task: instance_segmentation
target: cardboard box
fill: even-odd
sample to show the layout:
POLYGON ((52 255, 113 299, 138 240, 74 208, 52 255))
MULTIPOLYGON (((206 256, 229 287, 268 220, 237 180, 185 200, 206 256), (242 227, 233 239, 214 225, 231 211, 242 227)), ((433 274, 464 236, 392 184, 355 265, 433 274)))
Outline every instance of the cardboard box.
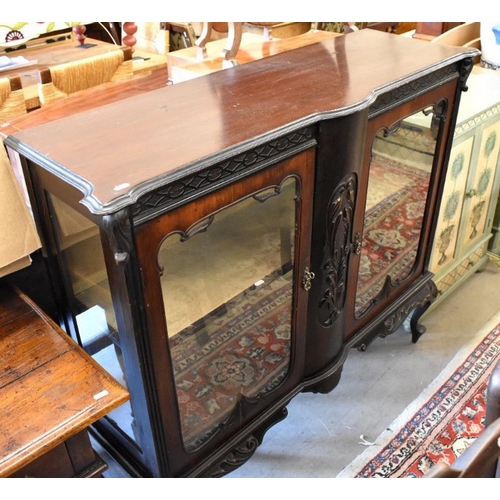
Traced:
POLYGON ((30 254, 39 249, 41 245, 31 213, 27 205, 21 188, 13 172, 9 158, 2 141, 0 149, 0 234, 2 235, 0 247, 0 277, 4 276, 27 266, 31 263, 30 254))

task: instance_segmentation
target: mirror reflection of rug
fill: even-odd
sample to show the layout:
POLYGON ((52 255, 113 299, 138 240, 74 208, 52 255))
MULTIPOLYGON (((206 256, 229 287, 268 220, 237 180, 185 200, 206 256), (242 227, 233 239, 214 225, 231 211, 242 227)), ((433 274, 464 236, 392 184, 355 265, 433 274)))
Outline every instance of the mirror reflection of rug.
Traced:
POLYGON ((368 201, 369 208, 365 216, 365 224, 357 288, 356 310, 358 315, 380 291, 388 274, 394 280, 401 279, 409 274, 414 263, 420 237, 429 183, 429 174, 424 170, 389 159, 374 155, 371 166, 369 192, 375 194, 368 201))
POLYGON ((421 477, 435 464, 441 461, 450 464, 463 452, 484 429, 485 403, 486 387, 492 370, 500 357, 500 313, 487 323, 455 357, 442 372, 428 387, 388 428, 384 433, 375 440, 375 444, 369 448, 340 473, 338 477, 349 477, 366 478, 370 477, 399 478, 421 477))
POLYGON ((290 336, 292 287, 292 271, 282 274, 281 270, 263 279, 261 283, 246 290, 191 326, 169 339, 182 425, 183 438, 186 448, 191 451, 198 448, 217 431, 219 423, 223 422, 233 411, 241 395, 250 398, 260 397, 278 387, 285 380, 290 358, 290 336))

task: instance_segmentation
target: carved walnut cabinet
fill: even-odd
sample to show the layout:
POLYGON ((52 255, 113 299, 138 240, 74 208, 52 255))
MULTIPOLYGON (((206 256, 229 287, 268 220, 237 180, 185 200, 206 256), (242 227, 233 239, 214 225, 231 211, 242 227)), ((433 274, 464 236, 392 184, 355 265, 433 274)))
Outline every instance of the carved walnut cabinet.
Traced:
POLYGON ((329 392, 338 382, 344 361, 351 348, 365 349, 377 336, 390 334, 410 316, 413 342, 423 333, 417 320, 437 294, 428 267, 428 252, 458 107, 476 51, 436 45, 370 30, 364 30, 127 99, 7 137, 6 144, 22 161, 65 329, 103 366, 128 388, 132 400, 95 424, 94 433, 132 475, 160 477, 222 476, 250 458, 269 427, 286 416, 286 404, 300 391, 329 392))

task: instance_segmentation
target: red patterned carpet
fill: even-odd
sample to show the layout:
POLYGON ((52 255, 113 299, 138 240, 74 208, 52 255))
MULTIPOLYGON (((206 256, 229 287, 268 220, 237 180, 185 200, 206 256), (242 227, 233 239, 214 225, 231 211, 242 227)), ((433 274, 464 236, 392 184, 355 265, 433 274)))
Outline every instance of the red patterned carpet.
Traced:
POLYGON ((371 165, 369 193, 376 192, 381 199, 375 200, 375 205, 368 210, 365 219, 365 226, 361 256, 356 308, 361 313, 365 307, 380 291, 388 274, 393 281, 404 278, 412 269, 420 237, 429 183, 429 175, 426 171, 386 157, 382 159, 374 154, 371 165))
POLYGON ((229 416, 237 404, 239 397, 257 397, 280 385, 285 378, 290 360, 290 334, 292 293, 291 272, 277 271, 264 279, 259 287, 253 286, 188 328, 171 338, 170 342, 184 442, 188 450, 196 450, 217 431, 219 424, 229 416))
POLYGON ((369 448, 349 465, 338 477, 363 478, 377 477, 388 478, 398 478, 421 477, 435 464, 441 461, 452 463, 482 431, 485 412, 485 393, 490 374, 500 356, 500 314, 489 322, 457 355, 442 373, 402 415, 375 441, 375 445, 369 448))

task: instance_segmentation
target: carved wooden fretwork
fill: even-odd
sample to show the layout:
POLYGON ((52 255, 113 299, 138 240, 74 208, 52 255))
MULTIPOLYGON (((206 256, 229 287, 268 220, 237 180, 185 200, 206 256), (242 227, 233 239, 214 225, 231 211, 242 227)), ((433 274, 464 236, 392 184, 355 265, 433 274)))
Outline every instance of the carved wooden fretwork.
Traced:
POLYGON ((350 254, 354 246, 351 242, 352 225, 356 198, 357 179, 355 174, 348 174, 338 186, 331 196, 328 206, 326 221, 326 229, 327 237, 324 252, 324 262, 322 266, 323 279, 326 286, 319 303, 318 311, 320 324, 326 327, 331 326, 338 318, 345 304, 347 275, 350 254))
POLYGON ((229 455, 225 457, 223 461, 208 472, 205 477, 221 477, 236 469, 245 463, 254 454, 260 443, 254 436, 250 436, 247 440, 231 451, 229 455))
POLYGON ((266 432, 274 425, 285 418, 288 414, 287 408, 283 407, 275 413, 250 435, 217 463, 201 475, 204 477, 221 477, 238 468, 250 459, 262 441, 266 432))
POLYGON ((159 214, 192 200, 232 182, 287 158, 316 144, 311 127, 306 127, 269 142, 207 168, 176 182, 172 182, 141 197, 134 206, 133 218, 135 222, 143 222, 159 214))
POLYGON ((375 102, 370 108, 369 117, 372 118, 401 103, 410 100, 434 87, 439 86, 456 77, 458 73, 459 69, 458 65, 451 65, 440 69, 439 71, 426 75, 403 86, 397 87, 390 91, 379 96, 375 102))
POLYGON ((424 311, 419 314, 419 310, 427 307, 437 296, 437 288, 435 284, 432 280, 429 280, 424 288, 422 288, 418 294, 414 296, 412 301, 406 304, 396 311, 389 317, 384 322, 386 332, 389 334, 397 330, 407 318, 411 311, 415 311, 417 315, 413 319, 416 327, 416 322, 420 316, 424 311))
POLYGON ((424 286, 417 292, 411 295, 411 300, 403 300, 401 304, 393 310, 391 314, 387 316, 379 328, 375 328, 369 335, 365 335, 362 342, 356 345, 357 349, 361 351, 365 351, 375 338, 379 337, 383 338, 394 332, 407 321, 409 321, 409 326, 412 336, 412 341, 414 344, 425 331, 425 327, 418 324, 419 319, 425 311, 435 299, 437 296, 437 288, 434 282, 429 278, 424 286))

